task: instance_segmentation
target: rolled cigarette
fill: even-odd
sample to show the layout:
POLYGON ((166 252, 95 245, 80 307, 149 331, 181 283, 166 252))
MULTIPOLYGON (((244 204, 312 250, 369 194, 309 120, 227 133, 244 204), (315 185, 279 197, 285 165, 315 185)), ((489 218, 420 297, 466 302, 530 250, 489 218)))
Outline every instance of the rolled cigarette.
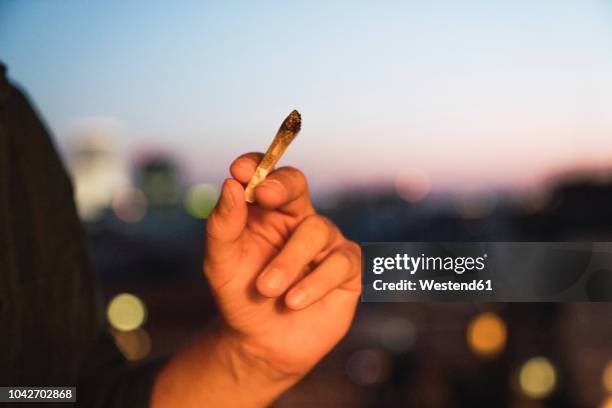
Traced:
POLYGON ((260 183, 264 181, 267 176, 273 169, 286 149, 299 132, 301 128, 301 117, 297 110, 293 110, 286 118, 281 125, 273 141, 269 147, 261 161, 258 165, 253 176, 246 187, 245 194, 246 201, 250 203, 255 203, 255 189, 260 183))

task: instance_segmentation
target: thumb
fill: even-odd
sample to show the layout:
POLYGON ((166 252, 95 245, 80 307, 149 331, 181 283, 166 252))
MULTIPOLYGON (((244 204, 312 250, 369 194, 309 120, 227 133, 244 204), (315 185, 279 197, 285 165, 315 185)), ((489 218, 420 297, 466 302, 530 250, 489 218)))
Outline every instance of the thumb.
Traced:
POLYGON ((248 212, 243 189, 239 182, 233 179, 225 179, 219 200, 208 218, 206 229, 206 245, 204 265, 206 274, 214 287, 216 283, 225 281, 232 276, 222 276, 234 270, 233 266, 239 261, 242 247, 242 234, 246 225, 248 212))

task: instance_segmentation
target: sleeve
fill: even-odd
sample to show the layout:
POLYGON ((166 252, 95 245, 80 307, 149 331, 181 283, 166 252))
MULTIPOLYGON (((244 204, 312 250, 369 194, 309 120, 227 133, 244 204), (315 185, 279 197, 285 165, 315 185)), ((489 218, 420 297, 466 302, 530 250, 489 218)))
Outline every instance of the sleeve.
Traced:
POLYGON ((150 398, 156 375, 161 367, 165 363, 165 359, 158 359, 135 366, 129 366, 119 351, 108 333, 102 333, 99 337, 95 347, 85 364, 80 374, 80 382, 77 387, 77 399, 81 408, 143 408, 150 406, 150 398))
MULTIPOLYGON (((100 300, 100 295, 88 248, 86 235, 78 217, 72 194, 72 185, 46 129, 38 115, 23 93, 8 84, 10 88, 4 97, 4 107, 0 119, 14 147, 18 161, 23 164, 23 189, 29 189, 34 213, 25 217, 38 220, 35 230, 45 232, 36 235, 50 238, 39 241, 41 257, 46 261, 26 269, 41 275, 63 274, 52 281, 60 283, 45 289, 45 297, 35 300, 40 303, 41 315, 28 320, 32 330, 20 338, 28 338, 32 346, 26 350, 44 349, 48 355, 34 365, 27 365, 27 353, 21 358, 23 374, 35 372, 36 378, 45 383, 68 386, 76 385, 78 407, 143 408, 148 407, 156 375, 165 361, 161 359, 138 365, 128 363, 116 346, 104 322, 100 300), (48 330, 41 334, 42 326, 48 330), (46 265, 57 265, 54 269, 46 265)), ((27 241, 23 247, 33 249, 27 241)))

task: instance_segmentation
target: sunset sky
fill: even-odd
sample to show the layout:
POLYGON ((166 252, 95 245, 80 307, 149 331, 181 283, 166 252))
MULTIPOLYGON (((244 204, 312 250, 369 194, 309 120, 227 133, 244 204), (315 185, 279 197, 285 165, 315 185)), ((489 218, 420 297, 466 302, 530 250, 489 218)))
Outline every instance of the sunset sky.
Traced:
POLYGON ((190 178, 215 182, 225 176, 228 162, 240 152, 265 149, 285 115, 296 107, 304 117, 303 130, 281 163, 302 167, 316 190, 386 181, 415 169, 429 179, 434 189, 466 189, 527 185, 561 170, 584 166, 601 167, 612 164, 612 2, 601 0, 493 2, 489 1, 437 1, 421 2, 199 2, 151 2, 3 1, 0 5, 0 58, 9 68, 9 76, 28 90, 62 147, 82 123, 101 123, 120 130, 121 144, 134 154, 147 149, 165 149, 180 159, 190 178))

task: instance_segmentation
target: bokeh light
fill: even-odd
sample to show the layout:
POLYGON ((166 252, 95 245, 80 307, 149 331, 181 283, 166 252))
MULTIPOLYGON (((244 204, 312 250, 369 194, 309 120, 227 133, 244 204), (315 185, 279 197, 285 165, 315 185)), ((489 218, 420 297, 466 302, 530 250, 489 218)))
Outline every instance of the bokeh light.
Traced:
POLYGON ((458 215, 464 219, 471 220, 482 219, 492 214, 496 203, 494 197, 483 195, 463 195, 456 200, 454 204, 458 215))
POLYGON ((129 185, 129 178, 122 144, 118 141, 124 140, 125 130, 121 120, 107 116, 82 118, 76 122, 70 132, 71 138, 66 149, 68 154, 67 161, 72 176, 75 192, 75 199, 80 216, 83 220, 92 222, 97 221, 104 217, 105 212, 112 204, 113 200, 117 193, 129 185))
POLYGON ((609 361, 604 369, 602 377, 602 384, 604 388, 608 393, 612 393, 612 361, 609 361))
POLYGON ((600 404, 599 408, 612 408, 612 396, 607 398, 600 404))
POLYGON ((521 398, 516 400, 512 402, 511 408, 544 408, 541 401, 537 400, 521 398))
POLYGON ((471 350, 476 354, 483 357, 491 357, 500 353, 505 346, 507 337, 507 330, 504 321, 495 313, 487 312, 478 315, 469 323, 466 334, 467 342, 471 350))
POLYGON ((535 214, 545 209, 550 203, 552 199, 550 191, 540 186, 537 188, 533 187, 522 191, 517 198, 515 203, 518 210, 526 214, 535 214))
POLYGON ((519 378, 519 385, 524 395, 534 399, 543 399, 550 395, 554 390, 556 385, 557 379, 556 371, 552 363, 546 357, 534 357, 526 362, 520 369, 519 378))
POLYGON ((427 174, 419 169, 413 168, 406 169, 404 169, 397 176, 394 183, 396 191, 399 197, 411 203, 415 203, 424 199, 431 192, 431 183, 427 174))
POLYGON ((145 322, 147 315, 146 308, 143 302, 135 295, 127 293, 121 293, 113 298, 108 304, 107 313, 107 317, 110 324, 113 328, 122 331, 128 331, 137 329, 145 322))
POLYGON ((122 353, 128 360, 133 361, 140 360, 146 357, 150 352, 152 343, 149 334, 144 329, 140 328, 132 331, 114 331, 113 335, 115 342, 122 353))
POLYGON ((360 385, 372 385, 384 382, 389 377, 391 365, 390 356, 382 350, 376 349, 364 349, 356 352, 352 354, 347 362, 346 371, 349 378, 353 383, 360 385))
POLYGON ((196 218, 207 218, 217 202, 219 195, 218 189, 209 184, 198 184, 191 187, 188 191, 185 198, 185 207, 189 214, 196 218))
POLYGON ((403 317, 392 317, 385 321, 380 332, 380 341, 383 346, 394 353, 402 353, 411 349, 416 341, 416 328, 412 322, 408 319, 403 317))
POLYGON ((145 194, 139 189, 131 187, 122 190, 113 198, 112 207, 116 217, 125 222, 130 223, 134 223, 139 221, 146 215, 148 204, 145 194))

